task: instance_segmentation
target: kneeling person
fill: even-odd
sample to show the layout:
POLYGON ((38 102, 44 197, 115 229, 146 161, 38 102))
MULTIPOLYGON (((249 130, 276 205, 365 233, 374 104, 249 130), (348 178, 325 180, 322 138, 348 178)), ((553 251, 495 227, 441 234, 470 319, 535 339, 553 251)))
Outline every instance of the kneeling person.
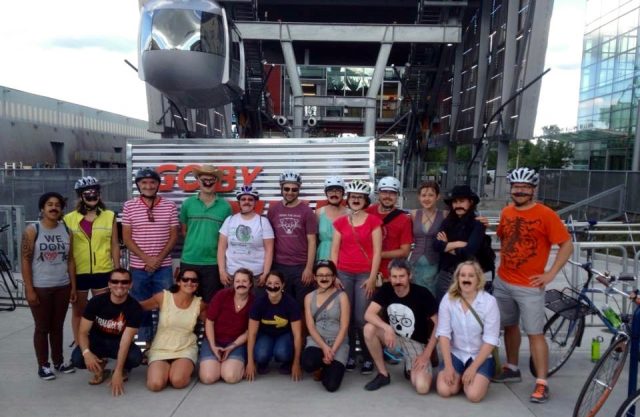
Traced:
POLYGON ((123 384, 128 378, 128 373, 131 369, 140 365, 142 358, 142 353, 140 349, 133 341, 142 320, 143 311, 138 302, 128 295, 132 281, 130 272, 126 269, 118 268, 111 273, 108 286, 110 292, 91 298, 83 314, 79 328, 78 337, 78 345, 72 353, 72 362, 76 368, 87 369, 94 374, 89 383, 93 385, 101 384, 111 373, 111 388, 113 396, 118 396, 124 393, 123 384), (112 372, 105 369, 107 357, 116 360, 115 368, 112 372))
POLYGON ((411 266, 406 260, 395 258, 390 265, 390 281, 384 284, 375 294, 365 313, 364 339, 378 371, 377 376, 365 386, 366 390, 372 391, 390 383, 390 377, 383 358, 383 347, 390 349, 401 348, 405 359, 405 374, 419 394, 425 394, 429 391, 432 380, 430 357, 436 345, 435 330, 437 323, 437 302, 427 289, 411 283, 411 266), (382 316, 378 313, 383 312, 382 316))

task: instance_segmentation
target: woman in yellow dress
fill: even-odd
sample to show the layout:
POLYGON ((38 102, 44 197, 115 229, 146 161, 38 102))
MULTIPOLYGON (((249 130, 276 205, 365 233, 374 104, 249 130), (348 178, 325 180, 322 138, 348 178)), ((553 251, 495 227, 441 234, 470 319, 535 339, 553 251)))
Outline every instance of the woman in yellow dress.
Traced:
POLYGON ((188 270, 181 271, 176 284, 169 289, 156 294, 151 298, 140 303, 145 310, 160 309, 160 314, 157 332, 148 353, 147 388, 152 391, 162 391, 168 384, 177 389, 184 388, 189 384, 197 359, 198 352, 197 339, 194 328, 204 306, 201 297, 195 296, 199 283, 199 279, 196 271, 188 270))

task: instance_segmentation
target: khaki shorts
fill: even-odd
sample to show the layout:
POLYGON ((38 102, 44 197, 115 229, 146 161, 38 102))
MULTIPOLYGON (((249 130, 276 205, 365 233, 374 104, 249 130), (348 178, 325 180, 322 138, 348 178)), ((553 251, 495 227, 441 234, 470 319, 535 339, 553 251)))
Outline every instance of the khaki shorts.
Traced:
POLYGON ((527 335, 536 335, 543 334, 544 325, 546 321, 545 312, 545 292, 543 288, 537 288, 514 285, 507 283, 496 276, 493 285, 493 295, 496 299, 500 311, 501 327, 514 326, 522 323, 522 328, 527 335))
MULTIPOLYGON (((396 339, 400 348, 402 349, 404 357, 405 365, 405 370, 411 370, 414 362, 417 357, 424 351, 425 345, 417 341, 396 335, 396 339)), ((432 373, 431 363, 428 361, 424 371, 427 373, 432 373)))

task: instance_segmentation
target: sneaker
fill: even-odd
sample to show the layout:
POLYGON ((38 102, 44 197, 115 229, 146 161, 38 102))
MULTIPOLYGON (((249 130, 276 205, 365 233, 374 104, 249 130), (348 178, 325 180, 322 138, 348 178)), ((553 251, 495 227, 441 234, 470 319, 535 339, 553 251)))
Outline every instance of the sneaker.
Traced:
POLYGON ((378 373, 375 378, 365 385, 365 390, 369 391, 373 391, 377 390, 382 387, 390 384, 390 377, 389 375, 385 376, 379 373, 378 373))
POLYGON ((356 368, 357 364, 355 359, 351 357, 349 357, 346 364, 345 368, 347 372, 353 372, 356 368))
POLYGON ((52 380, 56 379, 56 377, 51 368, 49 363, 45 363, 44 365, 39 367, 38 372, 38 376, 43 380, 52 380))
POLYGON ((386 348, 384 348, 383 352, 383 356, 386 363, 393 365, 399 364, 401 362, 402 356, 402 351, 398 349, 391 351, 386 348))
POLYGON ((70 374, 75 372, 76 370, 72 363, 68 362, 69 363, 63 363, 55 365, 54 364, 54 368, 57 372, 66 374, 70 374))
POLYGON ((502 368, 502 372, 498 375, 494 376, 490 381, 497 383, 518 382, 522 382, 521 371, 519 370, 513 370, 506 366, 502 368))
POLYGON ((374 365, 372 361, 370 360, 365 360, 363 363, 361 370, 361 374, 364 375, 368 375, 372 374, 374 369, 374 365))
POLYGON ((549 390, 547 385, 541 383, 537 383, 533 392, 530 396, 530 402, 535 403, 544 403, 548 400, 549 396, 549 390))

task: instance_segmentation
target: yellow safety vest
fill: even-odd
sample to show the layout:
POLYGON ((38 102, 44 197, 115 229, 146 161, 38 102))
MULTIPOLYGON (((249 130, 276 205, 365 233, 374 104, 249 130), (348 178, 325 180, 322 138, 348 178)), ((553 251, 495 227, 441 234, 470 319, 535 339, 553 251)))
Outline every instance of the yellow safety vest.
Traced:
POLYGON ((112 271, 114 267, 111 252, 112 229, 115 216, 114 211, 106 210, 100 212, 93 222, 92 229, 91 238, 89 238, 80 225, 84 215, 75 210, 64 216, 64 221, 73 236, 73 242, 72 247, 76 270, 76 274, 80 274, 103 273, 112 271))

